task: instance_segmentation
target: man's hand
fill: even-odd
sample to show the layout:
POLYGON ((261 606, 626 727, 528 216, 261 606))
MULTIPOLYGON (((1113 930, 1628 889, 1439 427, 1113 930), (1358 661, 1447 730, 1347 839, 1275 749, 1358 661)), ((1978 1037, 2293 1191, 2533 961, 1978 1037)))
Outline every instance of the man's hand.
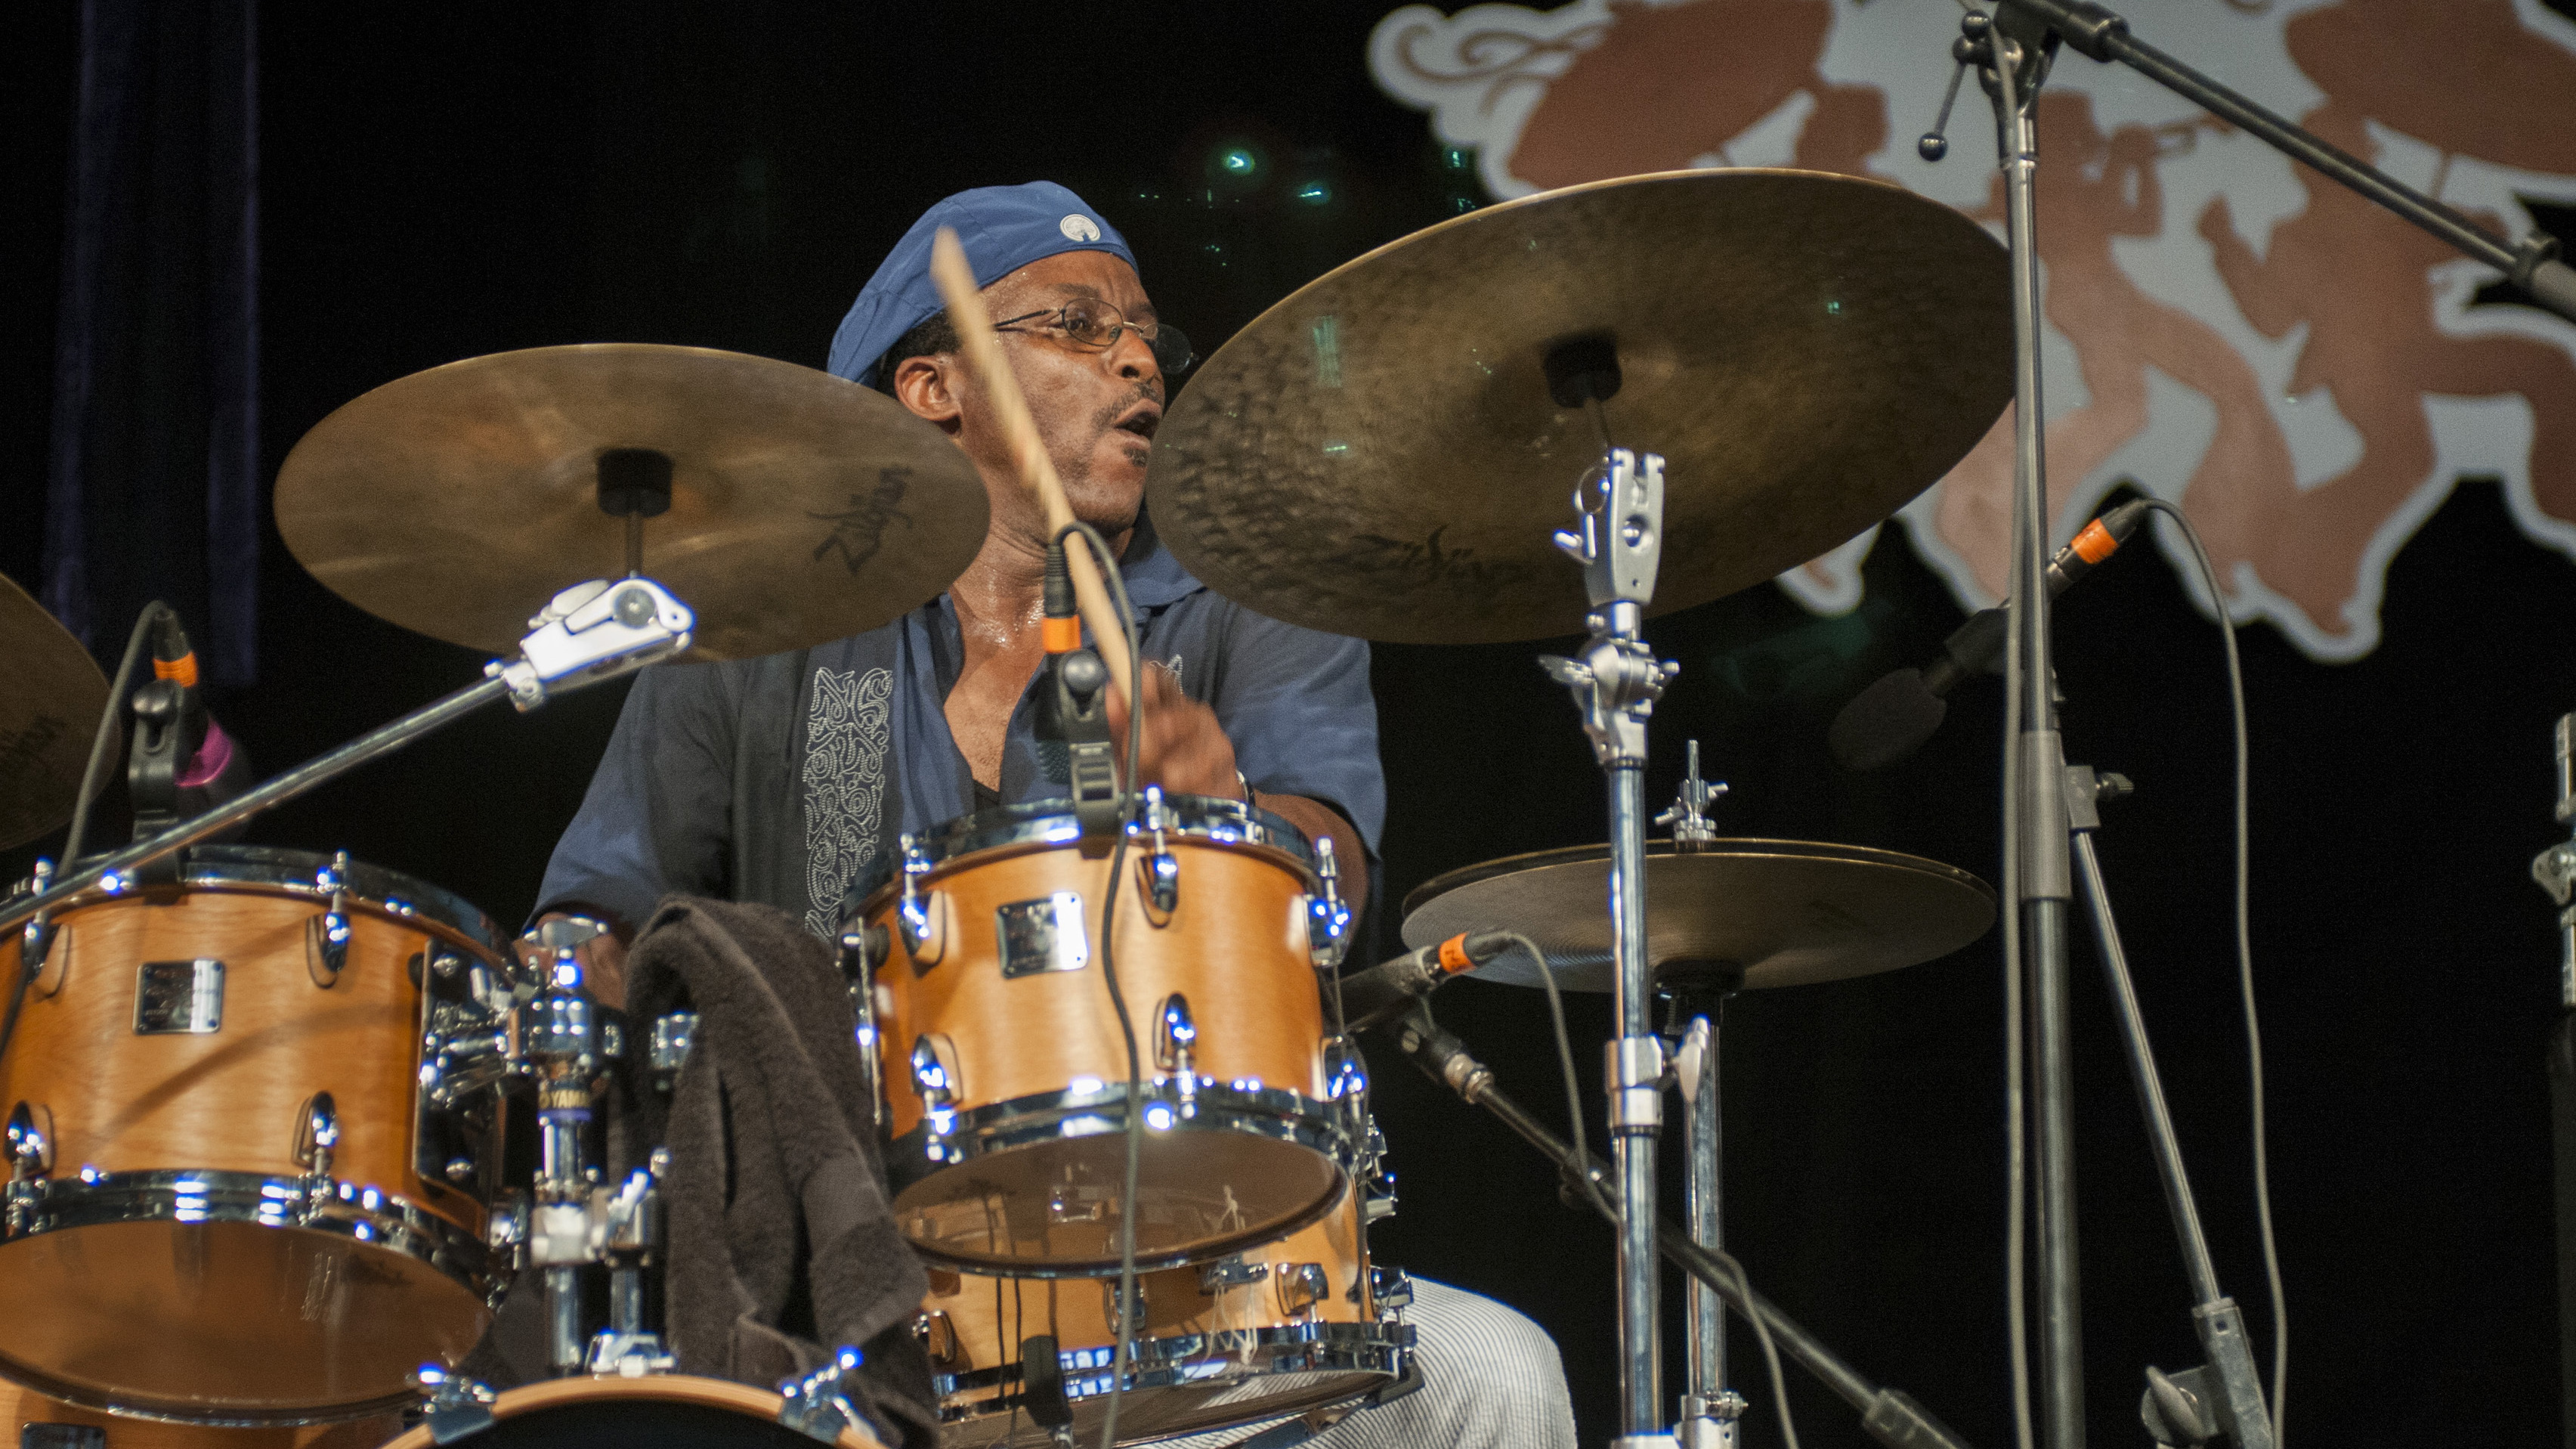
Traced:
MULTIPOLYGON (((1238 799, 1245 795, 1233 748, 1211 708, 1188 697, 1170 671, 1149 663, 1143 671, 1146 706, 1140 746, 1140 772, 1145 783, 1160 785, 1166 792, 1238 799)), ((1367 901, 1367 855, 1356 830, 1332 807, 1304 796, 1256 792, 1251 802, 1287 820, 1312 839, 1331 838, 1342 869, 1340 890, 1355 912, 1367 901)), ((1123 770, 1127 714, 1114 690, 1106 703, 1113 736, 1123 770)))
MULTIPOLYGON (((1242 790, 1232 745, 1211 708, 1188 697, 1170 671, 1149 662, 1143 670, 1145 703, 1139 761, 1142 782, 1161 786, 1168 793, 1240 798, 1242 790)), ((1109 694, 1106 707, 1116 755, 1123 773, 1129 715, 1119 691, 1128 682, 1122 679, 1109 694)))
MULTIPOLYGON (((611 926, 611 930, 574 946, 575 958, 583 968, 585 986, 596 1001, 613 1009, 623 1009, 626 995, 625 945, 604 913, 549 911, 540 916, 531 928, 530 934, 550 922, 573 919, 576 915, 611 926)), ((521 965, 532 973, 544 973, 552 964, 552 954, 525 937, 514 945, 521 965)))

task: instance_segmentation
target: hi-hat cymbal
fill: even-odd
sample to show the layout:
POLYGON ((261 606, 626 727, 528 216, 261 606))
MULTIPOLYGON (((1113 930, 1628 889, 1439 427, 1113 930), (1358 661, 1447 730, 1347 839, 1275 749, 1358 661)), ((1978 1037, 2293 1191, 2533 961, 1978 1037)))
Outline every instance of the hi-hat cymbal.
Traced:
POLYGON ((0 694, 0 849, 16 846, 43 834, 72 815, 108 692, 108 680, 84 647, 44 608, 13 581, 0 576, 0 676, 10 683, 0 694))
POLYGON ((1657 173, 1566 188, 1471 212, 1390 244, 1330 272, 1266 311, 1203 364, 1157 431, 1146 494, 1159 536, 1195 576, 1238 603, 1294 624, 1401 643, 1482 643, 1581 632, 1588 609, 1580 571, 1550 540, 1574 521, 1568 495, 1610 441, 1667 457, 1664 541, 1653 612, 1688 607, 1771 577, 1850 539, 1937 480, 1987 432, 2012 392, 2008 264, 2002 247, 1964 214, 1884 182, 1798 170, 1657 173), (1609 337, 1624 380, 1601 414, 1553 401, 1543 361, 1560 342, 1609 337))
MULTIPOLYGON (((1995 919, 1995 894, 1975 875, 1928 859, 1870 848, 1798 841, 1721 839, 1691 854, 1677 854, 1668 842, 1650 842, 1646 869, 1648 964, 1662 978, 1687 975, 1745 989, 1805 984, 1893 970, 1946 955, 1981 937, 1995 919)), ((1608 847, 1588 846, 1513 856, 1447 873, 1420 886, 1407 897, 1402 935, 1408 947, 1434 943, 1464 931, 1510 929, 1528 936, 1547 954, 1563 990, 1607 992, 1616 974, 1608 912, 1608 847)), ((1514 951, 1477 970, 1477 979, 1529 986, 1542 985, 1536 964, 1514 951)))
POLYGON ((512 651, 536 611, 569 584, 625 573, 626 522, 600 505, 601 456, 645 449, 668 457, 668 508, 643 523, 642 568, 696 610, 695 659, 741 658, 819 643, 874 627, 939 594, 973 559, 987 531, 987 499, 975 468, 941 431, 875 391, 789 362, 709 350, 634 343, 540 348, 468 359, 389 382, 335 410, 297 443, 280 472, 275 507, 285 542, 314 577, 362 609, 412 630, 491 653, 512 651))

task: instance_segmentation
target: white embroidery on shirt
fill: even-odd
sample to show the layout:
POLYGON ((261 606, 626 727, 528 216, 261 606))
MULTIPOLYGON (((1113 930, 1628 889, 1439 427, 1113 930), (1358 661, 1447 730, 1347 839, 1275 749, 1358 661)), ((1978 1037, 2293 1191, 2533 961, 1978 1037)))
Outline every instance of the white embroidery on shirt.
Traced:
POLYGON ((815 669, 803 767, 809 901, 805 922, 809 930, 828 939, 838 929, 844 892, 878 849, 878 827, 886 780, 885 758, 889 743, 890 670, 879 668, 866 672, 815 669))

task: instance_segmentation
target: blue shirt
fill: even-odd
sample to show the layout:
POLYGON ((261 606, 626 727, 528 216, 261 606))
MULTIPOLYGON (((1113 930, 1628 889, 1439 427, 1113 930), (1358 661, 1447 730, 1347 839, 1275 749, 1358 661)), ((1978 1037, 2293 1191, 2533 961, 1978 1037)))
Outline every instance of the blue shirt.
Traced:
MULTIPOLYGON (((963 667, 962 632, 946 594, 883 627, 817 647, 752 660, 655 666, 638 677, 580 810, 556 847, 539 893, 540 910, 581 903, 639 927, 664 895, 694 894, 771 903, 826 937, 838 929, 845 892, 885 857, 901 834, 927 831, 974 809, 975 780, 948 727, 943 706, 963 667)), ((1213 708, 1245 776, 1258 790, 1316 798, 1347 817, 1374 855, 1386 809, 1366 644, 1266 619, 1216 595, 1187 573, 1141 522, 1121 567, 1149 662, 1173 671, 1187 695, 1213 708)), ((1034 736, 1035 678, 1008 723, 998 793, 1007 804, 1063 797, 1064 789, 1041 771, 1034 736)))

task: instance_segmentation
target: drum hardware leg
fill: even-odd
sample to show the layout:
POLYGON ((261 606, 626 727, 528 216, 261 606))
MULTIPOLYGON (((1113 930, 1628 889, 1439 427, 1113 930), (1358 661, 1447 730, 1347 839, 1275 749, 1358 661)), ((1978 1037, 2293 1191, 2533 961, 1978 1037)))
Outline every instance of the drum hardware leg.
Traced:
POLYGON ((778 1416, 780 1424, 826 1444, 836 1444, 842 1432, 853 1428, 884 1441, 889 1436, 854 1406, 844 1391, 845 1378, 865 1361, 859 1349, 844 1346, 823 1366, 804 1375, 782 1380, 776 1387, 782 1401, 778 1416))
POLYGON ((317 875, 316 886, 329 894, 325 912, 307 921, 308 973, 316 985, 327 990, 334 985, 345 965, 352 929, 348 913, 346 884, 352 864, 348 851, 336 851, 331 865, 317 875))
MULTIPOLYGON (((1722 1119, 1719 1040, 1724 1000, 1731 990, 1702 974, 1666 975, 1677 1018, 1687 1018, 1676 1060, 1676 1078, 1683 1101, 1688 1170, 1686 1201, 1689 1230, 1694 1241, 1709 1249, 1722 1249, 1722 1119)), ((1695 1282, 1687 1290, 1688 1387, 1682 1398, 1677 1435, 1684 1449, 1734 1449, 1746 1400, 1727 1383, 1724 1305, 1712 1289, 1695 1282)))
POLYGON ((610 1267, 610 1325, 590 1340, 586 1367, 591 1374, 633 1377, 674 1371, 677 1362, 650 1318, 646 1275, 657 1267, 666 1228, 657 1175, 668 1171, 668 1149, 656 1149, 653 1170, 637 1169, 600 1204, 599 1251, 610 1267))
POLYGON ((495 1422, 491 1407, 497 1400, 496 1392, 481 1382, 455 1375, 436 1364, 422 1364, 415 1374, 415 1384, 427 1394, 425 1421, 434 1442, 444 1446, 489 1428, 495 1422))
POLYGON ((0 931, 16 928, 111 875, 120 879, 305 793, 355 767, 395 751, 505 696, 524 712, 553 695, 618 676, 684 651, 691 644, 695 618, 687 606, 652 579, 633 579, 614 586, 599 580, 558 594, 521 643, 519 655, 486 665, 485 678, 268 780, 232 800, 144 840, 59 872, 50 888, 0 905, 0 931))
MULTIPOLYGON (((1863 1428, 1889 1449, 1967 1449, 1966 1443, 1904 1392, 1871 1383, 1794 1320, 1738 1282, 1730 1263, 1694 1242, 1685 1230, 1655 1217, 1656 1242, 1664 1257, 1712 1288, 1742 1318, 1759 1318, 1768 1328, 1783 1358, 1795 1363, 1862 1414, 1863 1428)), ((1460 1039, 1439 1027, 1426 1008, 1419 1007, 1394 1027, 1397 1044, 1425 1075, 1446 1085, 1470 1105, 1482 1107, 1554 1163, 1565 1183, 1565 1201, 1575 1207, 1594 1206, 1615 1224, 1624 1205, 1613 1169, 1596 1157, 1578 1166, 1571 1145, 1495 1086, 1492 1071, 1472 1055, 1460 1039), (1586 1176, 1598 1191, 1601 1201, 1573 1189, 1586 1176)))
POLYGON ((1353 913, 1338 891, 1339 870, 1332 839, 1328 836, 1315 840, 1319 894, 1308 900, 1309 947, 1313 963, 1319 971, 1331 972, 1338 969, 1348 948, 1353 913))
POLYGON ((588 1161, 586 1136, 606 1055, 603 1026, 586 989, 575 947, 557 946, 546 986, 518 1012, 522 1062, 538 1083, 539 1160, 529 1235, 530 1261, 544 1271, 550 1365, 559 1375, 577 1372, 585 1363, 580 1268, 598 1261, 600 1249, 593 1219, 594 1169, 588 1161))
POLYGON ((2126 797, 2133 788, 2124 777, 2070 765, 2062 772, 2077 888, 2088 911, 2149 1140, 2174 1225, 2194 1306, 2191 1314, 2208 1366, 2168 1376, 2151 1367, 2140 1411, 2151 1433, 2166 1444, 2196 1444, 2216 1435, 2228 1436, 2243 1449, 2271 1449, 2271 1423, 2239 1308, 2220 1289, 2164 1096, 2092 837, 2100 827, 2098 802, 2126 797))
MULTIPOLYGON (((1660 558, 1664 459, 1610 446, 1594 499, 1588 475, 1577 491, 1578 528, 1555 534, 1558 548, 1583 566, 1591 605, 1589 641, 1577 658, 1542 656, 1542 669, 1571 692, 1608 787, 1612 868, 1609 907, 1619 966, 1612 1004, 1617 1037, 1607 1047, 1609 1118, 1623 1201, 1633 1205, 1621 1223, 1618 1246, 1621 1419, 1614 1449, 1643 1449, 1672 1442, 1662 1427, 1657 1265, 1655 1260, 1656 1140, 1661 1120, 1662 1041, 1653 1033, 1645 935, 1645 827, 1642 781, 1650 710, 1679 666, 1657 660, 1639 634, 1643 608, 1652 599, 1660 558)), ((1577 339, 1554 348, 1546 360, 1553 393, 1567 406, 1604 400, 1619 386, 1616 353, 1606 339, 1577 339)))

